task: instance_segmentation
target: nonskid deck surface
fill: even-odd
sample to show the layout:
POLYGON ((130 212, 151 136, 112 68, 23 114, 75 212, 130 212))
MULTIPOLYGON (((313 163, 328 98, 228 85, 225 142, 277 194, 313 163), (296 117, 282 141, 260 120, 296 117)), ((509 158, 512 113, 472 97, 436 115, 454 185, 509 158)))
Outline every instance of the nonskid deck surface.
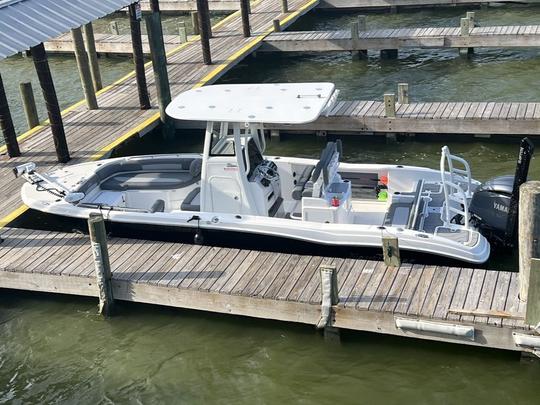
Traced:
MULTIPOLYGON (((380 261, 303 255, 120 238, 110 238, 109 245, 115 299, 125 300, 315 324, 319 317, 321 300, 319 266, 325 264, 336 266, 340 301, 336 314, 336 325, 359 330, 374 330, 383 321, 382 333, 404 334, 390 325, 399 316, 471 325, 484 331, 479 341, 460 341, 457 337, 459 343, 478 344, 515 350, 510 344, 512 330, 529 328, 523 321, 525 305, 519 301, 517 273, 466 268, 404 264, 398 268, 387 267, 380 261)), ((0 246, 0 287, 93 296, 97 296, 92 255, 88 238, 82 235, 8 228, 2 232, 3 242, 0 246)))

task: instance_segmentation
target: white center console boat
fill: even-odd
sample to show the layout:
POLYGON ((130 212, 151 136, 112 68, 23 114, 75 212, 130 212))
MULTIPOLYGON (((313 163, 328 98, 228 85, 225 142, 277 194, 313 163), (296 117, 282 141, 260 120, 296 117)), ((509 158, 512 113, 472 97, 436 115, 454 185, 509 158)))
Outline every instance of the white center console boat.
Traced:
POLYGON ((265 156, 264 123, 301 124, 315 121, 335 104, 338 93, 332 83, 215 85, 187 91, 174 99, 167 109, 167 114, 177 120, 207 121, 203 154, 168 154, 117 158, 68 166, 45 175, 37 173, 32 163, 14 169, 28 180, 21 190, 24 203, 36 210, 69 217, 86 218, 93 212, 100 212, 110 222, 185 228, 195 228, 275 236, 327 245, 379 247, 383 236, 397 236, 401 249, 445 256, 469 262, 482 263, 490 256, 490 244, 485 235, 504 232, 513 195, 500 191, 516 184, 513 176, 496 186, 483 185, 472 179, 469 164, 442 147, 440 170, 391 164, 357 164, 341 162, 342 146, 340 140, 328 143, 318 159, 265 156), (503 206, 501 214, 485 215, 485 204, 490 205, 494 195, 503 206))

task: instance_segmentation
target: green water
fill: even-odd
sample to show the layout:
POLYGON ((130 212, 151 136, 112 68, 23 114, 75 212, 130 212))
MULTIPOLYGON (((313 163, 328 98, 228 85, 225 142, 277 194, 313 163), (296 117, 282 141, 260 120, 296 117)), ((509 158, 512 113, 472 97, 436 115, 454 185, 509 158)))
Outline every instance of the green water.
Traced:
MULTIPOLYGON (((97 317, 95 301, 79 298, 0 291, 0 404, 83 403, 213 403, 432 404, 538 404, 540 363, 519 363, 517 354, 359 333, 344 333, 341 345, 328 344, 312 327, 121 303, 117 316, 109 321, 97 317)), ((332 80, 342 89, 345 98, 380 98, 383 92, 394 89, 398 81, 409 81, 413 100, 540 100, 540 59, 537 50, 480 51, 470 60, 462 59, 453 51, 403 51, 398 61, 380 62, 373 53, 368 62, 352 61, 348 54, 249 58, 224 78, 222 82, 265 81, 332 80)), ((344 143, 344 160, 356 162, 388 162, 437 167, 439 149, 443 143, 471 162, 474 176, 481 179, 513 171, 517 150, 517 139, 501 142, 486 142, 461 138, 407 141, 388 146, 379 138, 345 138, 344 143)), ((387 15, 368 15, 369 26, 456 25, 466 9, 438 9, 387 15)), ((477 12, 480 24, 531 24, 540 21, 540 8, 502 7, 477 12)), ((52 67, 64 107, 82 97, 72 59, 54 57, 52 67)), ((124 149, 122 153, 150 153, 179 150, 200 150, 200 137, 196 133, 181 133, 175 142, 161 143, 149 138, 124 149)), ((268 144, 268 154, 317 156, 323 145, 322 140, 307 136, 296 136, 268 144)), ((318 13, 301 19, 294 29, 325 29, 346 27, 356 14, 318 13)), ((30 61, 18 58, 0 62, 0 71, 12 90, 25 77, 32 78, 30 61)), ((131 64, 128 59, 101 59, 108 83, 130 70, 131 64)), ((531 172, 531 178, 540 179, 540 168, 535 160, 531 172)), ((22 126, 22 117, 14 107, 18 128, 22 126)))

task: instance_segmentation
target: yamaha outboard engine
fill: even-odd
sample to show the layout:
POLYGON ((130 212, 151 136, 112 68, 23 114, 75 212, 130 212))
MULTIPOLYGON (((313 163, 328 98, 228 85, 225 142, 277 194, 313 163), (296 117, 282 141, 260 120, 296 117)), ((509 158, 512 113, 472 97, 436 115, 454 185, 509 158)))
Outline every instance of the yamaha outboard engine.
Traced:
POLYGON ((513 247, 516 240, 517 221, 519 197, 519 188, 527 179, 530 161, 534 150, 534 145, 527 137, 521 141, 515 176, 507 175, 493 178, 480 185, 474 193, 469 208, 472 220, 481 233, 493 243, 507 247, 513 247))

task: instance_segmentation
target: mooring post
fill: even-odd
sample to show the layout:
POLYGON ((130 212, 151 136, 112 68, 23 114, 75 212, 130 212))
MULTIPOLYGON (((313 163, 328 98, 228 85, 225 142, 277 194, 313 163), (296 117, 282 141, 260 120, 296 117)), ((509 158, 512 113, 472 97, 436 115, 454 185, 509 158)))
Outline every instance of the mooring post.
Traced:
POLYGON ((332 307, 339 303, 337 276, 337 270, 335 266, 329 265, 321 265, 319 269, 321 281, 321 295, 322 299, 321 304, 321 316, 316 326, 319 329, 324 329, 324 333, 325 339, 335 340, 339 340, 339 329, 334 327, 333 326, 333 316, 334 316, 332 307))
POLYGON ((146 23, 151 55, 153 69, 157 91, 157 95, 160 114, 160 118, 163 124, 163 134, 165 138, 171 138, 174 134, 174 125, 165 113, 166 106, 171 102, 171 95, 167 67, 165 61, 165 50, 163 42, 162 33, 160 26, 160 17, 159 13, 152 13, 146 17, 146 23))
POLYGON ((85 49, 83 35, 80 27, 71 30, 76 60, 83 90, 88 108, 92 110, 98 109, 98 105, 92 80, 89 64, 88 57, 85 49))
POLYGON ((273 31, 275 32, 279 32, 283 31, 281 29, 280 20, 278 19, 274 19, 273 22, 273 31))
POLYGON ((36 104, 31 82, 21 82, 19 85, 22 103, 29 130, 39 125, 39 119, 36 104))
POLYGON ((281 0, 281 7, 282 13, 287 13, 289 12, 288 5, 288 0, 281 0))
POLYGON ((114 299, 112 289, 112 278, 107 243, 107 235, 104 220, 102 214, 92 213, 88 220, 88 225, 90 238, 96 273, 97 284, 99 291, 99 314, 106 316, 110 316, 114 307, 114 299))
POLYGON ((408 83, 398 83, 398 104, 409 104, 409 88, 408 83))
POLYGON ((129 7, 130 26, 133 54, 133 58, 135 70, 135 74, 138 92, 140 109, 145 110, 151 108, 145 73, 143 48, 142 43, 141 26, 142 12, 140 7, 140 3, 132 3, 129 7))
POLYGON ((469 28, 471 29, 475 27, 475 12, 472 11, 468 11, 466 14, 466 16, 469 21, 469 28))
POLYGON ((240 7, 242 24, 243 34, 244 37, 250 37, 251 33, 250 31, 249 10, 249 0, 240 0, 240 7))
POLYGON ((115 35, 119 35, 119 29, 118 22, 116 21, 111 21, 109 25, 109 29, 111 33, 111 34, 115 35))
POLYGON ((65 163, 70 160, 70 156, 67 143, 62 119, 58 101, 50 69, 46 52, 43 43, 41 43, 30 48, 36 71, 44 97, 54 142, 58 162, 65 163))
POLYGON ((89 22, 83 26, 83 33, 85 40, 91 75, 92 80, 94 88, 96 92, 102 89, 102 81, 100 72, 99 68, 98 57, 95 44, 95 40, 92 22, 89 22))
POLYGON ((202 45, 203 63, 207 65, 212 64, 211 52, 210 48, 210 44, 209 40, 211 35, 210 28, 209 18, 207 14, 207 7, 205 6, 206 0, 197 0, 197 7, 199 22, 200 35, 201 47, 202 45))
POLYGON ((193 35, 199 35, 200 31, 199 27, 198 12, 196 11, 192 11, 190 14, 191 22, 193 31, 193 35))
MULTIPOLYGON (((532 259, 540 259, 540 181, 528 181, 520 186, 518 217, 519 280, 520 286, 520 300, 529 302, 528 294, 531 290, 532 269, 531 268, 532 259)), ((540 289, 535 291, 540 294, 540 289)))
POLYGON ((178 27, 179 41, 180 43, 184 43, 187 42, 188 39, 186 25, 185 27, 185 22, 181 21, 178 22, 178 27))
MULTIPOLYGON (((154 25, 157 25, 159 28, 155 32, 159 31, 159 35, 158 37, 159 39, 162 43, 163 48, 166 48, 164 47, 163 36, 163 30, 162 26, 161 13, 159 5, 159 0, 150 0, 150 6, 151 14, 153 15, 154 19, 154 25)), ((167 60, 166 53, 162 62, 166 65, 167 64, 167 60)))
POLYGON ((469 28, 469 19, 465 17, 460 19, 460 35, 463 36, 469 36, 470 33, 469 28))
POLYGON ((351 37, 352 41, 355 41, 359 39, 359 22, 357 21, 351 23, 351 37))
POLYGON ((3 83, 2 77, 0 74, 0 126, 9 157, 17 157, 21 155, 21 154, 14 126, 5 90, 3 83))
POLYGON ((398 237, 382 237, 382 245, 384 262, 387 266, 394 267, 399 267, 401 264, 400 253, 399 248, 398 237))
POLYGON ((396 102, 395 93, 385 93, 384 96, 385 112, 385 116, 389 118, 395 118, 395 104, 396 102))

